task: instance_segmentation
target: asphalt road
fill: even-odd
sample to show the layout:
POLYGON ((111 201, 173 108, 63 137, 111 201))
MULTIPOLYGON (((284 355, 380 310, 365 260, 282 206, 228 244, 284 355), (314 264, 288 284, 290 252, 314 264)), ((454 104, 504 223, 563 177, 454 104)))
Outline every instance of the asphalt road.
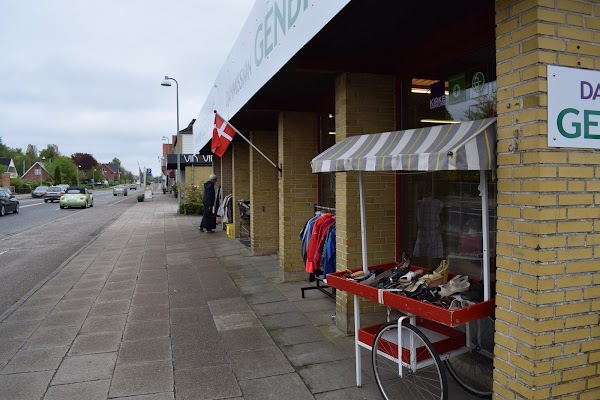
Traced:
POLYGON ((8 214, 0 218, 0 316, 2 314, 57 268, 74 253, 89 242, 137 201, 136 196, 141 190, 130 191, 128 196, 113 196, 112 190, 94 190, 94 207, 86 209, 60 209, 58 202, 46 203, 41 199, 20 199, 20 212, 16 214, 8 214))

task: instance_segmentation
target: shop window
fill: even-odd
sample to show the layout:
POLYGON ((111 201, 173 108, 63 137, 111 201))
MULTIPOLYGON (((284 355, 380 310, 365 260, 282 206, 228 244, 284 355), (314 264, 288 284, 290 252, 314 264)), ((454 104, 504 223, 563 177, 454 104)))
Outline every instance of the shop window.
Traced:
MULTIPOLYGON (((467 275, 481 279, 483 256, 483 239, 481 215, 480 171, 441 171, 437 172, 399 172, 398 198, 399 250, 412 254, 414 264, 435 269, 443 258, 449 260, 451 273, 467 275)), ((410 129, 489 118, 497 116, 496 103, 496 77, 494 53, 491 45, 446 64, 450 67, 442 71, 424 71, 404 81, 402 96, 402 129, 410 129)), ((489 229, 490 233, 489 254, 492 279, 495 271, 496 218, 496 198, 495 171, 488 171, 489 229)))

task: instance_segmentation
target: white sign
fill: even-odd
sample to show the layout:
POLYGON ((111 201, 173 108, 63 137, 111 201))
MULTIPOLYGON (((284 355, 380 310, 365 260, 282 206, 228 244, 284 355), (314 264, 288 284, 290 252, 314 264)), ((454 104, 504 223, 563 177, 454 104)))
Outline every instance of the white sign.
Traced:
POLYGON ((262 86, 267 82, 307 43, 340 11, 351 1, 349 0, 257 0, 254 5, 239 36, 225 61, 209 94, 193 126, 194 144, 194 153, 199 152, 212 137, 215 109, 224 118, 231 119, 262 86))
POLYGON ((153 192, 147 187, 144 193, 144 196, 145 200, 152 200, 153 192))
POLYGON ((588 70, 555 66, 548 66, 547 72, 548 78, 548 147, 587 148, 600 148, 600 72, 588 70))

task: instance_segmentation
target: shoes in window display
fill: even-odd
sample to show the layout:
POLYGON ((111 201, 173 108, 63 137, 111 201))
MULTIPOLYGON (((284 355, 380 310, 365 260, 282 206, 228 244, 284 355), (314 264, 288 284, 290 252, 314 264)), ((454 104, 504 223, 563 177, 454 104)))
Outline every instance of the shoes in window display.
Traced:
POLYGON ((460 293, 468 291, 470 287, 470 284, 468 276, 462 275, 457 275, 446 283, 439 286, 440 290, 440 294, 442 297, 449 296, 456 293, 460 293))
POLYGON ((430 274, 424 275, 421 279, 425 281, 430 287, 437 286, 446 283, 448 279, 449 265, 448 260, 442 260, 438 268, 430 274))

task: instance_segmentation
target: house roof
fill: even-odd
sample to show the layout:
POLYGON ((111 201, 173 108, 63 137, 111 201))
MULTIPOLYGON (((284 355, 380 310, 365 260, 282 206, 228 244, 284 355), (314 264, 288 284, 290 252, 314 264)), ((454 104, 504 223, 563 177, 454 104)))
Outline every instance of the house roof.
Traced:
POLYGON ((50 177, 51 175, 45 167, 45 165, 43 162, 37 161, 22 175, 24 176, 28 174, 36 165, 39 165, 50 177))
POLYGON ((13 159, 6 157, 0 157, 0 165, 4 165, 8 167, 13 159))
POLYGON ((104 165, 110 169, 112 173, 117 173, 119 172, 119 168, 118 164, 114 163, 105 163, 102 165, 104 165))
POLYGON ((192 119, 188 126, 182 130, 179 131, 180 134, 193 134, 193 124, 195 123, 196 119, 192 119))

